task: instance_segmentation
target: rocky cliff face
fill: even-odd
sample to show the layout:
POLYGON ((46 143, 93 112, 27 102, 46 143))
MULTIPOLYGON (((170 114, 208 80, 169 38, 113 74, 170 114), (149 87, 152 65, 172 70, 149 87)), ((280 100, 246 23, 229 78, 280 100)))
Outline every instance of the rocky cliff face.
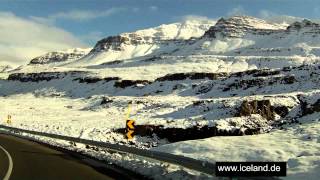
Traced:
MULTIPOLYGON (((320 32, 320 24, 304 19, 306 20, 304 20, 300 22, 295 22, 288 26, 286 30, 287 34, 298 34, 298 36, 303 37, 301 38, 307 37, 311 39, 310 42, 312 42, 312 44, 316 44, 314 42, 315 40, 317 45, 318 43, 319 44, 320 32)), ((308 41, 305 43, 309 43, 308 41)))
POLYGON ((269 34, 273 32, 276 32, 280 30, 284 30, 286 27, 282 25, 273 23, 270 23, 263 20, 252 17, 246 16, 236 16, 226 19, 222 18, 217 21, 216 25, 211 27, 205 34, 204 37, 215 38, 219 36, 226 37, 231 37, 240 38, 244 36, 244 35, 248 33, 259 34, 269 34))
POLYGON ((283 24, 279 24, 268 22, 264 20, 248 16, 236 16, 226 19, 222 18, 217 21, 216 25, 212 26, 209 30, 205 32, 204 37, 211 38, 224 37, 237 38, 241 38, 247 34, 262 35, 269 35, 275 33, 287 33, 299 31, 305 31, 305 34, 320 34, 320 25, 309 20, 304 19, 300 22, 295 22, 288 26, 283 24))
POLYGON ((85 49, 75 48, 77 49, 72 49, 65 51, 50 52, 46 54, 35 58, 30 61, 30 64, 42 64, 57 63, 62 62, 73 61, 79 59, 88 53, 89 49, 85 49))
POLYGON ((123 33, 116 36, 110 36, 103 39, 97 42, 97 43, 91 52, 92 53, 111 50, 120 51, 124 50, 126 45, 156 44, 167 43, 169 41, 174 42, 178 42, 192 38, 192 37, 197 38, 202 36, 206 30, 208 30, 216 22, 210 21, 203 22, 199 21, 186 21, 182 23, 165 24, 154 28, 145 29, 130 33, 123 33))
POLYGON ((98 52, 102 51, 111 50, 120 51, 121 49, 121 44, 124 43, 129 43, 129 39, 125 37, 119 36, 111 36, 97 42, 97 43, 92 51, 93 52, 98 52))
POLYGON ((291 25, 287 27, 287 30, 292 30, 290 31, 305 29, 310 29, 320 31, 320 24, 312 22, 312 21, 305 19, 303 21, 299 22, 295 22, 291 24, 291 25))
POLYGON ((300 22, 295 22, 290 25, 277 24, 251 17, 245 16, 237 16, 227 19, 221 18, 217 23, 208 30, 200 40, 199 46, 193 50, 193 54, 227 55, 236 56, 287 56, 316 57, 320 55, 320 25, 308 20, 303 20, 300 22))

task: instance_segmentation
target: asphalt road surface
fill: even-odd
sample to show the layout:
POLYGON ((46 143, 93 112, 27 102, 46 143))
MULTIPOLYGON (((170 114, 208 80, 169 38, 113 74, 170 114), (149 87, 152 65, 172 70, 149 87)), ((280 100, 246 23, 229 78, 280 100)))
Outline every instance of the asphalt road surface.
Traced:
POLYGON ((40 144, 19 138, 6 135, 0 134, 0 179, 7 180, 105 180, 114 179, 105 174, 106 172, 102 173, 91 166, 83 162, 83 161, 72 156, 68 153, 61 152, 40 144))

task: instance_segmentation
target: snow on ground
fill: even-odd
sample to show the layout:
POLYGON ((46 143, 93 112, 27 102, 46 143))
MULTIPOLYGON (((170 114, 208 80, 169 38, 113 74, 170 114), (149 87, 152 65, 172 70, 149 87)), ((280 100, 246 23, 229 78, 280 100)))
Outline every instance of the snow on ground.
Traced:
POLYGON ((7 79, 8 75, 8 73, 0 73, 0 79, 7 79))
POLYGON ((262 56, 231 56, 209 55, 193 55, 191 56, 163 56, 155 57, 149 56, 141 58, 135 58, 127 60, 123 60, 118 63, 107 65, 98 65, 74 68, 75 67, 55 67, 43 65, 39 66, 36 65, 24 67, 14 72, 22 72, 26 73, 31 72, 60 72, 77 70, 90 72, 102 77, 119 77, 123 79, 139 80, 137 79, 146 80, 152 80, 165 75, 174 73, 193 72, 237 72, 255 69, 265 69, 263 68, 279 69, 284 67, 297 66, 308 64, 316 64, 320 62, 320 58, 318 57, 286 56, 270 56, 266 57, 262 56), (150 58, 155 58, 151 62, 150 58))
POLYGON ((305 178, 312 180, 316 180, 319 179, 320 162, 320 118, 320 112, 307 117, 300 119, 303 124, 285 128, 284 130, 274 130, 268 134, 234 137, 214 137, 201 140, 185 141, 162 146, 152 149, 158 151, 162 151, 212 162, 221 161, 284 161, 288 162, 288 166, 287 177, 281 177, 281 179, 294 179, 299 180, 305 178))
MULTIPOLYGON (((122 134, 112 132, 113 129, 118 128, 125 128, 126 114, 128 106, 128 98, 122 97, 120 102, 116 106, 108 108, 98 107, 95 109, 90 109, 93 103, 100 103, 101 99, 95 100, 78 99, 43 97, 36 97, 32 94, 25 94, 6 97, 0 97, 2 103, 0 115, 2 124, 6 124, 6 118, 9 113, 12 117, 12 126, 32 130, 76 137, 114 143, 128 143, 122 134)), ((152 139, 139 138, 141 148, 150 146, 143 142, 153 142, 152 139)), ((137 119, 137 124, 142 123, 146 123, 147 119, 140 118, 142 119, 137 119)))
MULTIPOLYGON (((319 130, 318 114, 309 115, 299 119, 301 125, 297 124, 283 126, 283 131, 279 128, 270 126, 265 119, 258 116, 252 118, 244 117, 234 117, 240 104, 245 100, 260 100, 269 99, 272 105, 288 107, 289 113, 287 117, 296 117, 299 112, 300 103, 297 97, 302 94, 305 100, 309 105, 314 104, 319 97, 319 81, 318 77, 319 69, 317 65, 308 65, 279 71, 279 74, 259 76, 248 73, 241 75, 235 74, 225 78, 213 80, 204 79, 196 80, 187 79, 178 81, 158 81, 142 86, 131 86, 124 88, 117 88, 114 81, 107 82, 83 83, 73 80, 78 77, 66 76, 61 79, 54 79, 49 81, 27 82, 0 80, 0 100, 2 104, 0 108, 1 123, 6 125, 5 118, 9 113, 12 117, 12 126, 20 128, 45 132, 126 145, 142 148, 150 148, 159 146, 153 150, 159 150, 205 160, 216 161, 223 160, 227 161, 264 160, 279 160, 288 161, 289 166, 288 179, 305 176, 313 180, 318 176, 319 162, 319 130), (216 126, 220 129, 231 131, 244 128, 250 121, 261 122, 270 133, 251 136, 227 137, 213 137, 200 140, 186 141, 170 144, 167 140, 156 137, 144 137, 136 136, 131 143, 124 138, 122 134, 113 130, 125 127, 127 109, 129 101, 135 101, 131 118, 136 120, 137 125, 147 124, 178 128, 186 128, 201 125, 216 126), (233 86, 237 79, 246 82, 256 79, 262 80, 250 87, 240 84, 233 86), (295 80, 286 82, 280 79, 289 76, 294 76, 295 80), (104 97, 108 98, 109 103, 101 104, 104 97), (230 90, 224 91, 229 86, 230 90)), ((65 147, 81 151, 86 151, 83 146, 74 147, 70 144, 65 147)), ((287 121, 278 116, 275 118, 275 122, 287 121)), ((122 74, 127 74, 131 71, 123 71, 122 74)), ((99 156, 96 152, 88 153, 99 156)), ((275 71, 270 69, 264 73, 275 71)))

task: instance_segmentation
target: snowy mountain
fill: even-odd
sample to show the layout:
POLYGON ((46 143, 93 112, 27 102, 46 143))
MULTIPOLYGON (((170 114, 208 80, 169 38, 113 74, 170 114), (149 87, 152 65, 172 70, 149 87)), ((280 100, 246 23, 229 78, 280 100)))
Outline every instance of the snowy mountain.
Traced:
POLYGON ((81 65, 89 65, 87 64, 95 65, 113 61, 116 60, 128 59, 153 54, 167 54, 177 50, 177 47, 180 47, 190 41, 190 39, 202 37, 201 36, 216 22, 212 21, 208 21, 187 20, 181 23, 166 24, 153 28, 145 29, 130 33, 123 33, 116 36, 111 36, 103 39, 97 42, 95 46, 88 55, 81 59, 74 64, 81 65))
POLYGON ((116 61, 140 57, 177 56, 203 55, 246 56, 299 56, 306 57, 317 56, 319 53, 319 27, 316 23, 306 20, 294 23, 288 27, 282 24, 278 24, 248 16, 236 16, 228 19, 221 18, 217 23, 209 28, 210 24, 200 25, 193 22, 191 23, 163 25, 155 28, 152 28, 131 33, 124 33, 117 36, 108 37, 99 41, 88 55, 71 64, 71 66, 78 65, 82 66, 95 65, 116 61))
POLYGON ((87 66, 112 63, 135 58, 139 59, 166 56, 185 56, 198 55, 229 56, 244 57, 244 59, 251 57, 267 56, 271 58, 280 56, 285 57, 291 56, 309 57, 311 58, 320 55, 319 31, 320 32, 319 24, 306 20, 300 22, 296 22, 288 26, 270 22, 260 19, 248 16, 235 16, 227 19, 222 18, 218 20, 216 24, 212 21, 186 21, 182 23, 165 24, 154 28, 145 29, 130 33, 123 33, 116 36, 111 36, 103 39, 97 42, 93 49, 72 49, 67 51, 51 52, 31 60, 29 64, 43 64, 58 63, 61 65, 66 64, 67 67, 82 66, 87 66))
POLYGON ((244 58, 266 56, 271 58, 280 56, 283 57, 295 56, 312 58, 319 55, 320 51, 319 34, 320 31, 319 24, 306 20, 294 23, 289 26, 270 22, 260 19, 248 16, 235 16, 227 19, 222 18, 215 22, 208 21, 204 23, 201 21, 186 21, 182 23, 178 23, 162 25, 154 28, 145 29, 130 33, 123 33, 116 36, 111 36, 98 41, 91 51, 85 50, 72 50, 68 52, 53 52, 36 58, 31 60, 30 64, 46 64, 54 62, 67 62, 66 67, 87 66, 117 63, 123 60, 152 58, 164 56, 184 56, 201 55, 242 57, 244 58))
POLYGON ((196 43, 191 49, 187 50, 193 54, 200 54, 242 56, 292 56, 296 55, 303 56, 318 55, 320 44, 319 42, 320 38, 319 34, 320 30, 318 25, 307 20, 302 20, 304 21, 294 23, 288 27, 286 27, 281 24, 268 23, 268 22, 254 18, 245 16, 237 16, 227 19, 220 19, 215 26, 211 27, 205 34, 203 38, 196 43))
MULTIPOLYGON (((62 62, 57 65, 30 67, 27 66, 21 69, 22 72, 43 71, 52 71, 52 66, 59 66, 60 68, 75 69, 93 72, 102 76, 118 76, 127 79, 146 79, 151 80, 165 75, 169 72, 174 73, 181 73, 186 71, 193 72, 201 71, 208 72, 236 72, 246 70, 265 68, 282 68, 287 66, 313 63, 319 61, 319 25, 306 20, 294 23, 289 26, 274 23, 248 16, 237 16, 226 19, 222 18, 214 25, 209 22, 193 21, 188 21, 181 23, 170 24, 138 31, 131 33, 124 33, 117 36, 108 37, 97 42, 94 48, 86 55, 79 59, 62 62), (132 74, 123 73, 123 68, 131 70, 132 74)), ((56 62, 58 58, 54 58, 49 61, 56 62)), ((48 59, 44 58, 46 63, 48 59)))
POLYGON ((31 60, 29 64, 33 65, 36 64, 47 64, 54 63, 67 62, 71 62, 81 58, 87 54, 91 49, 87 49, 75 48, 76 49, 71 49, 63 51, 51 52, 50 52, 46 54, 35 58, 31 60))

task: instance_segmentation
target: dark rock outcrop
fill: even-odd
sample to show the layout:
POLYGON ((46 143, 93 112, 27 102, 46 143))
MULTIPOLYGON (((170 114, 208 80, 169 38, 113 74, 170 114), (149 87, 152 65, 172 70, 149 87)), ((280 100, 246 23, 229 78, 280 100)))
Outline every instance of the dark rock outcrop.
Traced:
POLYGON ((113 102, 113 100, 107 97, 103 97, 100 103, 100 105, 103 105, 108 104, 113 102))
POLYGON ((142 61, 147 62, 153 62, 159 60, 163 59, 162 58, 161 56, 153 56, 148 58, 147 58, 142 61))
POLYGON ((242 77, 246 75, 252 75, 254 77, 265 77, 269 76, 276 75, 280 74, 281 72, 277 70, 265 69, 252 69, 254 70, 249 70, 245 71, 237 72, 231 74, 230 77, 242 77))
POLYGON ((285 106, 278 106, 274 107, 274 112, 283 118, 287 116, 289 112, 289 108, 285 106))
POLYGON ((114 85, 114 87, 120 88, 124 88, 132 86, 139 84, 148 85, 146 84, 150 84, 153 83, 147 80, 122 80, 120 81, 116 81, 114 85))
POLYGON ((49 72, 31 73, 14 73, 9 75, 8 80, 13 81, 28 82, 32 82, 49 81, 55 79, 61 79, 67 76, 67 75, 74 76, 78 76, 86 74, 86 72, 80 71, 69 71, 67 72, 49 72))
POLYGON ((249 116, 252 114, 258 114, 267 119, 268 120, 274 120, 275 118, 275 111, 273 106, 271 106, 271 104, 270 100, 254 100, 252 101, 244 101, 241 106, 239 111, 238 116, 249 116))
POLYGON ((203 94, 208 92, 211 91, 214 85, 212 82, 208 82, 208 83, 203 84, 199 86, 197 86, 197 85, 193 87, 195 89, 195 93, 198 94, 203 94))
POLYGON ((56 63, 68 61, 80 59, 86 55, 88 51, 76 49, 72 52, 51 52, 35 58, 31 60, 29 64, 43 64, 56 63))
POLYGON ((80 84, 81 83, 88 83, 86 84, 92 83, 96 83, 100 81, 108 82, 114 80, 120 80, 120 78, 118 77, 108 77, 104 78, 96 77, 80 77, 82 78, 77 78, 73 80, 78 80, 80 84))
MULTIPOLYGON (((135 129, 134 130, 134 135, 152 137, 155 135, 160 138, 162 139, 166 139, 170 142, 176 142, 180 141, 200 139, 207 138, 215 136, 236 136, 249 135, 258 134, 262 132, 259 128, 255 129, 249 129, 251 128, 246 129, 243 131, 239 129, 237 129, 233 131, 221 130, 214 126, 211 127, 206 125, 204 126, 195 126, 183 129, 184 128, 166 128, 160 125, 159 126, 153 125, 136 125, 135 129)), ((126 130, 125 128, 120 128, 122 129, 116 129, 115 132, 124 134, 126 130)))
POLYGON ((226 85, 226 87, 222 90, 224 91, 228 91, 232 89, 246 89, 254 87, 258 87, 260 88, 264 86, 268 86, 272 85, 276 83, 285 84, 292 84, 296 82, 297 82, 295 76, 291 75, 286 75, 288 76, 280 77, 266 77, 268 78, 260 77, 256 78, 246 79, 241 80, 241 76, 238 77, 239 80, 236 81, 232 83, 226 85))
POLYGON ((298 98, 300 102, 301 111, 301 115, 303 116, 317 112, 320 112, 320 99, 319 99, 315 102, 316 103, 310 104, 306 101, 302 95, 298 95, 298 98))
POLYGON ((272 23, 269 23, 263 20, 252 17, 246 16, 236 16, 226 19, 222 18, 218 20, 216 24, 209 29, 209 30, 205 32, 204 37, 211 38, 215 38, 219 36, 226 37, 236 38, 240 38, 249 33, 255 34, 264 35, 270 34, 275 32, 279 32, 281 29, 272 28, 266 29, 268 28, 259 28, 262 26, 256 26, 256 24, 265 24, 271 27, 272 23))
POLYGON ((254 79, 240 80, 239 82, 235 82, 228 85, 222 90, 224 91, 228 91, 232 89, 240 89, 238 88, 247 89, 253 87, 261 87, 263 85, 267 84, 265 79, 261 78, 258 78, 254 79))
POLYGON ((315 28, 320 29, 320 24, 312 22, 312 21, 305 19, 303 21, 299 22, 295 22, 291 24, 291 25, 287 27, 287 30, 299 30, 306 27, 309 28, 315 28))
POLYGON ((282 78, 281 82, 284 84, 292 84, 298 81, 296 80, 295 76, 286 76, 282 78))
POLYGON ((169 74, 162 77, 156 79, 155 81, 174 81, 190 79, 192 80, 203 79, 215 80, 224 77, 228 76, 227 75, 226 73, 202 73, 193 72, 189 73, 181 73, 169 74))
POLYGON ((112 61, 100 64, 101 65, 106 65, 106 66, 110 65, 114 65, 122 63, 124 61, 119 60, 115 60, 113 61, 112 61))
POLYGON ((117 36, 110 36, 99 41, 97 43, 93 49, 92 49, 90 53, 93 52, 97 52, 101 51, 110 50, 121 51, 121 44, 128 42, 130 40, 126 37, 124 37, 119 35, 117 36))

